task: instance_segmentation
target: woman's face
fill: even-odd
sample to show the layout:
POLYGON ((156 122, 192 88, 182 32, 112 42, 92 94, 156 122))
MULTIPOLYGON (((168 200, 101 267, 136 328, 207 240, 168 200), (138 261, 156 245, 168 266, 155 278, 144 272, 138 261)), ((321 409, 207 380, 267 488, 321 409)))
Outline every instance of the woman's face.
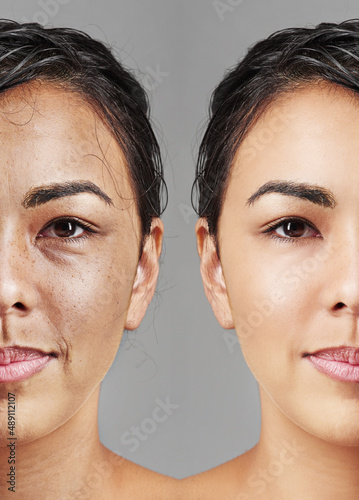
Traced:
MULTIPOLYGON (((0 372, 0 411, 7 412, 7 393, 14 393, 16 398, 16 434, 19 441, 29 441, 47 434, 68 420, 81 408, 97 407, 98 387, 115 357, 124 327, 137 328, 152 295, 157 275, 157 261, 161 244, 162 227, 158 219, 144 249, 144 258, 138 263, 141 233, 140 222, 123 155, 112 135, 92 109, 80 97, 48 85, 35 83, 12 91, 0 100, 1 181, 0 186, 0 307, 1 327, 0 372)), ((8 429, 2 424, 0 435, 3 440, 8 437, 8 429)))
POLYGON ((222 326, 236 329, 246 361, 260 385, 263 408, 271 407, 272 414, 284 416, 310 433, 328 441, 349 445, 359 445, 359 325, 359 103, 344 90, 315 85, 281 98, 263 115, 246 137, 235 158, 219 222, 218 238, 221 262, 217 257, 212 238, 208 236, 206 221, 202 219, 197 224, 198 245, 206 293, 222 326), (343 350, 345 346, 358 351, 343 350))

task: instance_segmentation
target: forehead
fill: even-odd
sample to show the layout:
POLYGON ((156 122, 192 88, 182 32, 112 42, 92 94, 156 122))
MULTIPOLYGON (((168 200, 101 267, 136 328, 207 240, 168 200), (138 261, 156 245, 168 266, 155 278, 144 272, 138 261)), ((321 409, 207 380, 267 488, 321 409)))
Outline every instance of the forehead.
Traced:
POLYGON ((333 183, 333 177, 343 168, 358 176, 359 158, 359 98, 352 93, 334 85, 325 84, 309 86, 283 95, 271 104, 251 128, 237 151, 232 167, 229 185, 237 180, 253 189, 265 180, 276 179, 287 179, 309 181, 315 183, 333 183))
POLYGON ((101 185, 107 192, 111 191, 115 198, 118 191, 127 196, 132 192, 128 170, 123 152, 109 129, 90 104, 82 96, 58 86, 37 81, 12 89, 0 97, 0 142, 2 150, 0 169, 2 175, 11 178, 15 174, 25 192, 30 184, 42 184, 67 180, 86 179, 101 185))
POLYGON ((67 139, 71 138, 89 140, 95 137, 94 123, 97 117, 97 133, 104 134, 105 126, 96 115, 94 110, 83 97, 62 86, 45 83, 41 81, 35 81, 9 90, 0 96, 0 114, 1 136, 10 136, 14 134, 24 137, 29 134, 33 134, 38 137, 43 136, 46 129, 49 136, 54 136, 60 139, 67 139))

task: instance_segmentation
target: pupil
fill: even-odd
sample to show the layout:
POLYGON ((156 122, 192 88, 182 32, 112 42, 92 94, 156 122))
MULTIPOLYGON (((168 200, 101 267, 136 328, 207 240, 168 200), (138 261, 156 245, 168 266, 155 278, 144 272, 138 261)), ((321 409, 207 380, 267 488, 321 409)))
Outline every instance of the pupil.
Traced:
POLYGON ((304 223, 299 221, 297 222, 293 221, 295 222, 288 222, 285 227, 285 233, 289 236, 301 236, 303 233, 305 229, 304 227, 304 223))
POLYGON ((66 222, 57 222, 55 225, 54 229, 57 235, 67 237, 72 235, 74 231, 74 225, 73 223, 69 221, 64 221, 66 222))

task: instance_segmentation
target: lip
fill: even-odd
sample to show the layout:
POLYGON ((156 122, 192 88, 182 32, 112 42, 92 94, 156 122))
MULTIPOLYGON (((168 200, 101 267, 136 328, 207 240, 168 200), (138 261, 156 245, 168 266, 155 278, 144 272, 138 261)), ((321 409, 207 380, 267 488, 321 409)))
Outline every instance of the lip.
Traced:
POLYGON ((0 348, 0 383, 4 383, 15 382, 24 380, 41 371, 54 359, 54 355, 37 349, 24 347, 6 347, 4 348, 0 348))
POLYGON ((359 383, 359 348, 357 348, 346 346, 339 346, 320 350, 313 353, 305 354, 305 356, 312 365, 319 371, 336 380, 350 382, 359 383))

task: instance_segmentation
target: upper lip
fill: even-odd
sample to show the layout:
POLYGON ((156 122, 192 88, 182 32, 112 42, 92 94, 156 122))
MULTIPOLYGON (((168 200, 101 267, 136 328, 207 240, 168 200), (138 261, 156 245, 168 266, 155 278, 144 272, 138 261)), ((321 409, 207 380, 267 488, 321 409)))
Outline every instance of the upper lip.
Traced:
POLYGON ((304 354, 304 356, 314 356, 333 361, 345 362, 354 365, 359 365, 359 348, 341 345, 343 346, 331 347, 318 350, 314 352, 304 354))
POLYGON ((0 365, 6 365, 12 363, 24 361, 28 361, 34 359, 44 356, 55 356, 54 352, 46 352, 41 349, 29 347, 13 346, 6 347, 0 348, 0 365))

